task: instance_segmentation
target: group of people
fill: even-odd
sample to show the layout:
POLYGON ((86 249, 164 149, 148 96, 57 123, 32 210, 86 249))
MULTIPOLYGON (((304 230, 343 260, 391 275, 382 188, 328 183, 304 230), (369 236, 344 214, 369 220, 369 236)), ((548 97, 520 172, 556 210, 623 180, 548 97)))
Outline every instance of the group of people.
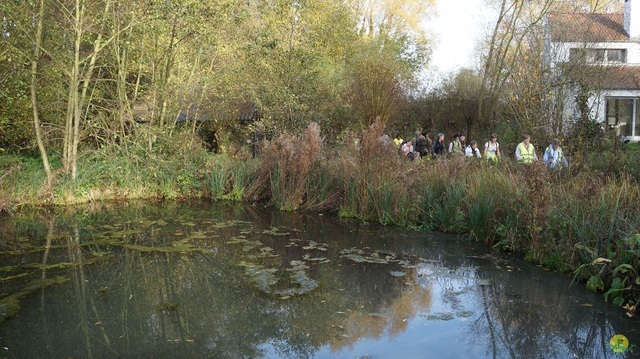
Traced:
MULTIPOLYGON (((547 166, 549 168, 557 168, 568 167, 568 162, 560 146, 562 142, 558 139, 553 139, 552 143, 546 148, 543 157, 543 161, 547 166)), ((530 143, 530 135, 526 134, 523 137, 523 141, 516 147, 515 156, 516 161, 521 164, 530 164, 538 160, 534 145, 530 143)))
MULTIPOLYGON (((464 133, 454 135, 452 141, 445 147, 445 136, 441 133, 438 134, 435 141, 432 141, 427 132, 423 131, 413 140, 404 141, 399 133, 393 141, 394 145, 401 150, 404 155, 413 160, 421 158, 437 158, 448 154, 453 155, 463 155, 469 158, 484 158, 490 162, 496 163, 501 159, 500 147, 497 134, 492 134, 484 145, 484 149, 482 153, 478 147, 477 141, 473 140, 468 144, 466 142, 466 137, 464 133)), ((560 146, 561 141, 555 138, 552 142, 545 150, 543 158, 543 162, 550 168, 568 167, 568 163, 560 146)), ((530 143, 530 135, 523 135, 523 141, 516 147, 515 154, 515 158, 518 163, 523 164, 530 164, 538 160, 534 145, 530 143)))

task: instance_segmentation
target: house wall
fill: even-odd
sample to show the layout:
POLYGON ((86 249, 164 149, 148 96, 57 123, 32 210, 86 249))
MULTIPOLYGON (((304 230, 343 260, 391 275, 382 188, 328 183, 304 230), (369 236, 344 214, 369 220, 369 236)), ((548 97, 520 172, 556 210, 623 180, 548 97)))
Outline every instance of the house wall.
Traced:
POLYGON ((624 9, 624 28, 628 35, 629 34, 631 39, 640 39, 640 2, 637 0, 634 1, 630 0, 625 0, 624 9))
MULTIPOLYGON (((606 99, 611 97, 620 98, 634 98, 638 100, 636 111, 640 111, 640 89, 632 91, 624 90, 603 90, 596 93, 589 99, 588 104, 590 111, 590 117, 595 119, 599 122, 603 123, 603 127, 606 122, 606 99)), ((563 119, 567 125, 578 118, 580 114, 575 101, 578 92, 578 88, 565 88, 563 95, 558 97, 558 101, 561 101, 563 105, 563 119)), ((634 141, 640 141, 640 137, 636 132, 636 136, 628 136, 627 139, 634 141)))
MULTIPOLYGON (((591 103, 591 115, 599 121, 606 124, 606 99, 611 97, 620 98, 634 98, 639 99, 636 103, 637 106, 636 111, 640 111, 640 89, 632 91, 624 90, 608 90, 602 91, 597 94, 592 98, 591 103)), ((637 132, 635 136, 629 136, 624 138, 634 141, 640 141, 640 136, 637 132)))
MULTIPOLYGON (((640 0, 626 0, 625 5, 625 20, 624 25, 625 29, 631 36, 630 41, 602 42, 587 43, 581 42, 553 42, 550 37, 550 31, 546 32, 543 58, 548 67, 548 73, 552 78, 562 75, 559 64, 566 63, 570 61, 570 49, 574 48, 583 49, 626 49, 626 64, 618 63, 614 65, 640 66, 640 0)), ((610 97, 623 98, 636 98, 636 111, 640 111, 640 89, 634 90, 600 90, 589 99, 590 116, 600 122, 606 123, 606 99, 610 97)), ((557 89, 556 99, 560 105, 562 119, 567 123, 577 119, 580 115, 576 103, 576 98, 579 88, 569 85, 557 89)), ((640 140, 640 136, 634 136, 632 140, 640 140)))

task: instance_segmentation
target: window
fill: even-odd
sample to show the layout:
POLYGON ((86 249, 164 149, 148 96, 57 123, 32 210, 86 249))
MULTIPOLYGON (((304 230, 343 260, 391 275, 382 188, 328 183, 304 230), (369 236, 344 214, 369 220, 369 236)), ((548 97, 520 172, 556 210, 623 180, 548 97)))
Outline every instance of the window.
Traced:
POLYGON ((622 49, 610 49, 608 50, 607 51, 607 62, 625 63, 626 61, 626 50, 622 49))
POLYGON ((608 98, 606 111, 607 115, 606 120, 608 126, 616 128, 617 134, 621 136, 640 136, 640 112, 638 107, 639 99, 629 98, 608 98))
POLYGON ((594 49, 588 51, 589 58, 589 62, 595 62, 599 63, 604 62, 605 56, 605 51, 607 50, 601 49, 594 49))
POLYGON ((587 63, 626 63, 626 49, 593 49, 575 48, 571 48, 569 54, 571 62, 583 61, 587 63))
POLYGON ((575 63, 576 62, 583 61, 585 57, 586 51, 585 49, 575 48, 571 48, 570 51, 570 61, 575 63))

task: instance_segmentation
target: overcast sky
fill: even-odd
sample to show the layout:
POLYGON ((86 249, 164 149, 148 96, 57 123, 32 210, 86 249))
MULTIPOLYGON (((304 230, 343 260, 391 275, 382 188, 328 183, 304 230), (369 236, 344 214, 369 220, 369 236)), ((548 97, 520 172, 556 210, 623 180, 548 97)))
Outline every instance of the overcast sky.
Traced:
POLYGON ((437 14, 425 23, 426 29, 432 33, 436 42, 433 50, 429 72, 435 75, 445 75, 453 72, 462 67, 476 67, 475 50, 477 45, 483 38, 492 24, 492 11, 484 5, 485 0, 436 0, 437 14))

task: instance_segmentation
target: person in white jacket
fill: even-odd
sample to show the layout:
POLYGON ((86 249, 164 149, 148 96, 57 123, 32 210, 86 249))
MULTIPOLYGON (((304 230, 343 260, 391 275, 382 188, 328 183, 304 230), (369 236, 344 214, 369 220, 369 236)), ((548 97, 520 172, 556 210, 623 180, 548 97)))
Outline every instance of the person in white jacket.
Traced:
POLYGON ((466 157, 470 158, 472 157, 481 158, 482 156, 477 146, 477 141, 473 140, 472 140, 468 146, 466 147, 465 152, 466 157))
POLYGON ((562 142, 558 139, 554 139, 547 149, 545 150, 543 158, 543 162, 547 165, 548 168, 555 168, 560 163, 561 165, 557 168, 563 168, 561 167, 568 168, 568 162, 560 146, 562 142))

